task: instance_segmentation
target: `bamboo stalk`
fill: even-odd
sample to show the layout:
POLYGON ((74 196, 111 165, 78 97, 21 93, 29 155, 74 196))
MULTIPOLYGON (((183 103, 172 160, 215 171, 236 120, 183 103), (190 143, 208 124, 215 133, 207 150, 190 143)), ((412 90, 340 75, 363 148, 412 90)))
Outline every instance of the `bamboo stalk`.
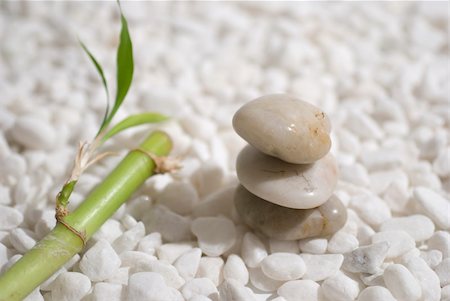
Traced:
MULTIPOLYGON (((135 150, 130 152, 108 176, 102 183, 98 185, 77 209, 65 217, 65 221, 69 226, 86 235, 84 239, 88 240, 101 226, 144 182, 148 178, 154 173, 155 165, 154 161, 142 151, 135 150)), ((83 249, 83 241, 77 235, 62 224, 57 224, 54 229, 30 250, 0 277, 0 301, 10 301, 21 300, 52 275, 77 253, 83 249)), ((140 149, 152 153, 157 156, 164 156, 168 154, 173 146, 167 134, 159 131, 150 134, 144 142, 140 145, 140 149)))

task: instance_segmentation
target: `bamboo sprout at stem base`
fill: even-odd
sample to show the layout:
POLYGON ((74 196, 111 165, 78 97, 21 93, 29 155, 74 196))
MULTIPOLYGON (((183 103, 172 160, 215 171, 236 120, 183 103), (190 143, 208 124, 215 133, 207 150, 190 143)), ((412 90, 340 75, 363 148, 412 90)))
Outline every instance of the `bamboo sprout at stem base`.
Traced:
MULTIPOLYGON (((97 186, 77 209, 65 217, 65 222, 73 228, 86 235, 87 241, 144 182, 147 178, 154 174, 155 164, 151 158, 141 151, 135 151, 130 152, 106 178, 102 183, 97 186)), ((9 301, 22 300, 38 286, 52 275, 77 253, 83 249, 83 243, 80 237, 63 225, 58 223, 53 230, 38 243, 0 277, 0 301, 9 301)), ((157 156, 165 156, 170 152, 172 145, 170 138, 163 132, 158 131, 153 133, 138 147, 157 156)))

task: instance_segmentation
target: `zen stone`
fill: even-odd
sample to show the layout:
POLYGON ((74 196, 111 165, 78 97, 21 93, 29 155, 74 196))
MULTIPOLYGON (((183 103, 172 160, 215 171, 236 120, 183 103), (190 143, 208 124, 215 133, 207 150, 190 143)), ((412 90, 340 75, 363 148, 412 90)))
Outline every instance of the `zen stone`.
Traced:
POLYGON ((268 201, 281 206, 297 209, 308 209, 318 207, 327 201, 332 194, 337 182, 337 166, 334 158, 330 153, 321 159, 313 164, 290 164, 273 157, 265 155, 253 147, 249 145, 242 150, 238 156, 236 166, 237 175, 241 184, 252 193, 268 201))
POLYGON ((252 194, 241 185, 237 189, 235 195, 235 203, 237 211, 245 223, 254 229, 261 232, 271 238, 283 240, 295 240, 304 238, 331 234, 343 227, 347 219, 346 208, 338 198, 334 195, 325 203, 321 206, 317 208, 302 210, 283 207, 264 200, 252 194))
POLYGON ((238 134, 249 143, 265 154, 279 158, 284 161, 297 164, 301 164, 312 163, 323 157, 329 152, 331 145, 331 140, 329 135, 331 127, 328 117, 318 108, 308 103, 285 94, 273 94, 258 98, 242 106, 236 113, 233 118, 233 127, 238 134))

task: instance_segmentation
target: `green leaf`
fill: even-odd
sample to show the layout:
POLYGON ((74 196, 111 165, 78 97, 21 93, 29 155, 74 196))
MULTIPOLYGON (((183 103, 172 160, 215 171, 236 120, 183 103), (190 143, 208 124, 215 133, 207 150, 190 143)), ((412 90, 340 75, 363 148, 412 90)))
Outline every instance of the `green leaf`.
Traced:
POLYGON ((120 40, 117 53, 117 89, 115 101, 114 105, 106 121, 106 127, 110 123, 112 119, 121 105, 128 91, 132 81, 134 68, 134 62, 133 57, 132 44, 130 36, 128 29, 128 24, 126 19, 123 14, 119 3, 118 3, 120 11, 121 19, 121 27, 120 40))
POLYGON ((121 132, 126 129, 144 124, 155 123, 161 122, 167 120, 168 118, 167 116, 157 113, 140 113, 142 114, 137 114, 129 116, 117 124, 106 133, 102 140, 104 142, 113 136, 121 132))
POLYGON ((106 94, 106 108, 103 120, 100 127, 99 132, 106 126, 106 121, 108 117, 109 111, 109 92, 107 83, 106 79, 104 75, 104 72, 101 66, 90 51, 88 49, 83 42, 79 39, 79 42, 82 48, 88 56, 96 68, 96 69, 98 73, 101 78, 106 94))

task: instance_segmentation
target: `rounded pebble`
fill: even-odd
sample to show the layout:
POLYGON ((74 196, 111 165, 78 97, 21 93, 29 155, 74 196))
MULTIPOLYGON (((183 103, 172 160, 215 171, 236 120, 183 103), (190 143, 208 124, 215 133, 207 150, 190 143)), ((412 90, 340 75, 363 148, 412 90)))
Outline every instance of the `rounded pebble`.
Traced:
POLYGON ((235 254, 232 254, 228 256, 228 257, 223 270, 223 276, 225 280, 229 280, 232 279, 238 282, 243 285, 247 284, 249 280, 249 273, 242 258, 235 254))
POLYGON ((333 192, 337 182, 337 166, 333 155, 329 154, 313 164, 301 165, 287 163, 273 157, 262 154, 258 150, 251 146, 247 146, 239 153, 236 163, 236 170, 240 183, 248 190, 255 195, 270 202, 286 207, 297 209, 306 209, 318 207, 324 203, 329 199, 333 192))
POLYGON ((261 240, 257 236, 252 233, 248 232, 244 236, 242 244, 241 251, 243 259, 247 266, 251 268, 258 267, 263 259, 268 256, 267 250, 261 240))
POLYGON ((15 228, 22 223, 24 217, 23 216, 19 211, 13 208, 1 205, 0 206, 0 230, 9 230, 15 228))
POLYGON ((20 116, 16 121, 11 130, 11 134, 14 140, 20 144, 28 148, 33 149, 44 149, 48 150, 52 149, 56 141, 56 134, 53 128, 45 121, 41 119, 37 118, 33 116, 20 116))
POLYGON ((306 271, 306 267, 304 262, 302 258, 298 255, 289 253, 280 253, 272 253, 264 259, 261 263, 261 268, 265 275, 275 280, 285 281, 294 280, 299 278, 304 275, 306 271))
POLYGON ((88 277, 80 273, 74 272, 64 272, 59 275, 55 280, 52 286, 51 292, 52 300, 71 301, 77 301, 82 299, 87 294, 91 287, 91 282, 88 277))
POLYGON ((435 226, 431 220, 427 217, 423 215, 412 215, 405 217, 398 217, 390 219, 384 222, 380 227, 380 232, 385 231, 398 230, 407 232, 417 242, 423 241, 429 239, 434 233, 435 226))
POLYGON ((418 300, 422 296, 422 292, 420 284, 414 277, 408 269, 402 265, 398 264, 390 264, 385 270, 383 276, 386 286, 390 291, 395 298, 399 300, 405 300, 414 301, 418 300))
POLYGON ((329 134, 331 127, 329 120, 325 113, 311 104, 297 99, 289 95, 283 94, 273 94, 263 96, 245 104, 235 114, 233 118, 233 126, 236 132, 245 140, 262 152, 266 154, 279 158, 284 161, 297 164, 313 163, 327 154, 331 146, 331 141, 329 134))
POLYGON ((229 219, 222 217, 201 217, 194 220, 191 225, 191 230, 198 239, 199 245, 203 252, 209 256, 220 256, 232 247, 236 240, 236 235, 237 235, 234 223, 229 219))
POLYGON ((294 281, 289 281, 285 283, 280 287, 279 287, 277 291, 278 295, 286 299, 286 301, 296 301, 300 300, 305 301, 318 301, 319 291, 320 285, 313 281, 309 280, 296 280, 294 281))
POLYGON ((403 231, 385 231, 383 232, 378 232, 372 236, 372 243, 388 242, 389 246, 389 249, 386 256, 388 258, 393 258, 401 256, 415 247, 415 241, 407 232, 403 231))
POLYGON ((428 188, 424 187, 417 187, 413 193, 415 198, 422 207, 425 214, 431 218, 439 227, 446 230, 450 230, 450 200, 444 198, 432 190, 428 188))
POLYGON ((361 291, 361 292, 358 297, 357 301, 397 301, 392 295, 389 290, 381 286, 371 286, 373 287, 368 287, 361 291))
POLYGON ((117 254, 108 242, 104 240, 100 240, 84 254, 80 261, 80 270, 92 280, 90 281, 101 281, 106 279, 112 276, 117 271, 121 264, 121 260, 117 254))
POLYGON ((321 290, 324 296, 329 300, 338 301, 342 301, 355 300, 358 295, 360 291, 358 282, 352 279, 344 274, 340 272, 336 274, 336 275, 326 279, 321 286, 321 290))
POLYGON ((342 265, 344 258, 343 254, 325 254, 321 255, 305 254, 301 254, 301 256, 304 261, 306 267, 306 271, 302 278, 311 280, 316 281, 321 281, 337 274, 342 265))

